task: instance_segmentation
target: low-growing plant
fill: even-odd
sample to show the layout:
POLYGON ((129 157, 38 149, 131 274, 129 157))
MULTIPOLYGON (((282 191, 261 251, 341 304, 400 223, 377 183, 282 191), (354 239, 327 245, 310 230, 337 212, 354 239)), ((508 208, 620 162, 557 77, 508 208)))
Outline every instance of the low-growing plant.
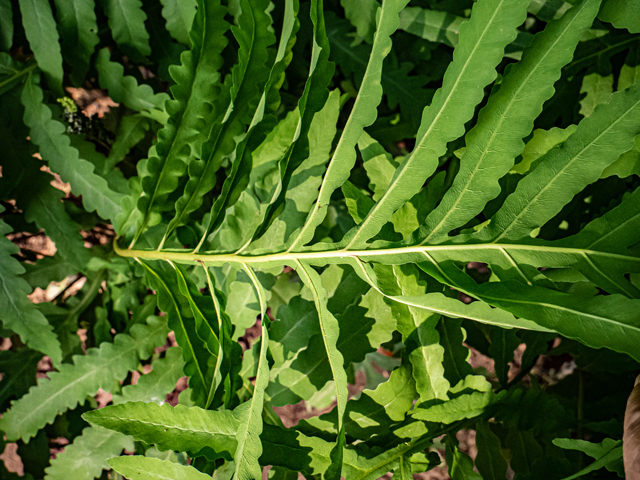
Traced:
MULTIPOLYGON (((0 137, 2 142, 0 272, 0 315, 4 350, 0 352, 3 442, 16 442, 26 476, 51 480, 104 478, 249 479, 273 478, 376 479, 390 473, 404 480, 442 465, 453 480, 613 478, 638 472, 637 387, 624 414, 640 365, 640 5, 637 0, 486 0, 449 2, 396 0, 195 0, 129 1, 0 0, 0 137), (65 92, 112 100, 108 114, 88 120, 65 92), (281 408, 302 402, 317 414, 284 426, 281 408), (475 450, 459 443, 461 432, 475 432, 475 450), (47 238, 55 243, 55 255, 32 245, 47 238), (34 288, 46 289, 45 302, 32 303, 34 288), (188 376, 188 389, 175 390, 177 380, 188 376)), ((4 478, 18 477, 0 466, 4 478)))

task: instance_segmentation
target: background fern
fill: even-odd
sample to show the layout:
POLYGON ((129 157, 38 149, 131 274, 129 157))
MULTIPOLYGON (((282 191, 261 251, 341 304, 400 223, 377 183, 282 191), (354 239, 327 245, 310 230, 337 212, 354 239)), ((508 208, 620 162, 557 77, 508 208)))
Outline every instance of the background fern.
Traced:
POLYGON ((426 0, 130 0, 0 0, 0 280, 2 445, 15 442, 25 477, 0 468, 3 478, 218 478, 259 479, 270 466, 269 478, 377 479, 389 473, 405 480, 438 467, 455 479, 612 478, 640 470, 633 462, 634 436, 624 432, 624 409, 640 367, 640 19, 636 0, 489 0, 445 2, 426 0), (111 105, 88 120, 85 98, 111 105), (286 417, 300 401, 315 414, 286 417), (473 430, 477 454, 459 440, 473 430))

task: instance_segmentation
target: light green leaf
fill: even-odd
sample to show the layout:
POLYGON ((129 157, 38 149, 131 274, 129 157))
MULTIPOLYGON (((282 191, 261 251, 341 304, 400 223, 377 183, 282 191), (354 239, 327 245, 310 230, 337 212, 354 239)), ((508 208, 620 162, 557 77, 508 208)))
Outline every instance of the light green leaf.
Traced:
POLYGON ((166 460, 141 456, 124 456, 122 457, 114 457, 108 461, 109 466, 116 471, 129 478, 134 478, 142 480, 161 480, 169 478, 176 480, 203 480, 210 479, 210 476, 200 472, 193 467, 183 465, 166 460))
POLYGON ((412 414, 413 418, 429 422, 449 424, 467 418, 472 418, 483 413, 487 406, 491 404, 494 398, 492 392, 482 392, 474 391, 474 392, 462 395, 442 403, 437 404, 426 408, 416 408, 412 414))
POLYGON ((562 480, 572 480, 580 477, 588 473, 599 470, 604 467, 611 471, 616 471, 617 464, 622 460, 623 453, 622 442, 611 439, 606 439, 598 444, 591 443, 583 440, 575 439, 557 438, 553 440, 553 444, 563 449, 578 450, 592 457, 595 461, 575 474, 565 478, 562 480))
POLYGON ((597 105, 607 102, 613 93, 613 75, 602 76, 598 73, 592 73, 583 77, 583 81, 580 93, 586 93, 586 95, 580 102, 581 107, 579 113, 585 117, 587 117, 591 115, 597 105))
POLYGON ((335 384, 337 404, 338 426, 339 433, 337 443, 332 453, 332 466, 325 476, 327 480, 335 478, 339 479, 341 473, 345 432, 343 424, 346 405, 348 399, 347 378, 344 368, 344 359, 342 353, 338 350, 337 345, 339 334, 339 325, 337 320, 327 308, 327 290, 323 287, 320 277, 311 266, 298 262, 296 270, 305 284, 311 291, 316 308, 318 312, 321 335, 335 384))
POLYGON ((188 46, 190 45, 189 32, 192 26, 194 17, 197 10, 196 0, 162 0, 163 7, 162 14, 166 21, 166 28, 174 39, 188 46))
POLYGON ((371 43, 376 27, 376 13, 380 3, 376 0, 341 0, 341 4, 344 9, 345 16, 356 29, 358 35, 371 43))
POLYGON ((575 132, 577 125, 571 125, 565 129, 555 128, 548 130, 538 129, 534 130, 532 138, 527 143, 522 153, 522 160, 511 169, 510 173, 518 173, 523 175, 530 171, 535 164, 535 161, 543 156, 552 149, 561 145, 571 135, 575 132))
POLYGON ((128 402, 123 404, 110 406, 97 410, 86 412, 83 416, 88 422, 132 436, 137 440, 156 445, 160 451, 172 450, 188 452, 191 457, 205 455, 212 461, 221 455, 230 460, 237 447, 236 435, 240 422, 231 411, 225 410, 214 411, 179 405, 172 407, 168 404, 158 405, 154 403, 128 402))
POLYGON ((46 469, 45 480, 66 480, 70 478, 83 478, 90 479, 100 477, 104 468, 108 470, 107 459, 120 455, 123 449, 130 451, 136 450, 132 438, 117 432, 100 427, 95 426, 85 428, 80 436, 76 437, 72 444, 65 446, 65 450, 57 455, 51 462, 51 466, 46 469))
MULTIPOLYGON (((397 322, 397 329, 402 335, 403 342, 413 368, 413 375, 416 381, 416 387, 420 397, 419 401, 424 402, 435 399, 448 400, 447 392, 450 385, 444 375, 444 350, 439 342, 440 337, 436 326, 439 320, 439 315, 418 307, 398 302, 391 298, 387 297, 387 301, 393 312, 397 322)), ((419 279, 419 270, 409 265, 403 266, 376 266, 375 271, 380 287, 387 295, 407 297, 425 295, 427 284, 419 279)))
POLYGON ((635 175, 640 176, 640 136, 637 136, 633 148, 627 152, 623 153, 619 158, 605 169, 602 174, 602 178, 606 178, 615 175, 621 178, 625 178, 631 175, 635 175))
POLYGON ((235 468, 234 479, 239 480, 250 480, 261 477, 262 473, 258 460, 263 451, 261 442, 259 437, 263 430, 262 416, 264 397, 264 392, 269 382, 269 369, 267 357, 267 352, 269 345, 269 336, 267 326, 269 321, 266 315, 266 304, 265 293, 254 272, 247 266, 243 265, 255 288, 259 300, 262 319, 262 326, 261 345, 255 385, 251 399, 235 409, 234 414, 240 421, 236 436, 237 446, 234 456, 235 468))
POLYGON ((446 45, 453 47, 457 45, 461 24, 467 19, 442 11, 438 11, 425 9, 418 7, 407 7, 400 14, 400 29, 408 32, 432 42, 444 43, 446 45))
POLYGON ((345 417, 346 433, 353 437, 365 440, 369 439, 373 434, 382 435, 387 431, 389 425, 394 422, 400 422, 405 419, 405 415, 411 408, 416 395, 415 382, 412 377, 410 365, 404 365, 390 373, 389 380, 381 384, 374 390, 364 390, 358 400, 348 402, 345 417))
POLYGON ((602 8, 599 14, 599 18, 604 21, 612 23, 617 28, 625 28, 632 33, 640 33, 640 20, 637 13, 640 9, 640 1, 636 0, 604 0, 602 8))

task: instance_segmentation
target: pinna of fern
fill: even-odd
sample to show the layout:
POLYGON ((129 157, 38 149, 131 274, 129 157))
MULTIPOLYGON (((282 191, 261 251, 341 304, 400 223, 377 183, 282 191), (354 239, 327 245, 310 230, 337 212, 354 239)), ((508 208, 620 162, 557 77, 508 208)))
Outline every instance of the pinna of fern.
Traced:
MULTIPOLYGON (((262 465, 329 479, 375 479, 391 471, 403 478, 439 463, 425 452, 440 435, 475 425, 480 451, 474 465, 485 478, 505 477, 508 463, 499 454, 501 442, 487 419, 528 423, 524 410, 532 395, 510 387, 506 366, 521 338, 528 334, 542 345, 559 334, 595 349, 608 348, 640 362, 640 255, 637 248, 640 213, 640 192, 635 178, 601 210, 588 210, 590 189, 613 167, 632 172, 640 127, 640 84, 636 77, 597 99, 581 121, 560 131, 535 129, 561 82, 575 74, 584 38, 589 36, 601 8, 600 0, 582 0, 553 14, 505 69, 505 49, 517 42, 531 6, 527 0, 480 0, 474 3, 468 21, 461 21, 451 61, 429 105, 423 109, 412 150, 395 159, 373 133, 383 104, 385 73, 397 29, 412 30, 403 22, 409 0, 383 0, 375 11, 366 64, 351 99, 344 98, 333 80, 335 71, 330 19, 322 0, 283 2, 277 37, 268 0, 241 0, 232 7, 225 2, 200 0, 188 37, 166 1, 167 29, 190 47, 171 68, 171 99, 140 86, 101 50, 95 59, 100 81, 117 101, 158 125, 157 140, 122 193, 71 144, 45 103, 38 70, 25 72, 20 98, 31 141, 87 208, 116 225, 115 254, 128 259, 154 293, 180 348, 190 389, 177 408, 147 402, 143 394, 83 416, 92 426, 85 438, 119 431, 113 456, 132 439, 194 456, 193 467, 141 456, 112 457, 107 464, 123 476, 201 478, 223 464, 232 466, 235 479, 261 478, 262 465), (348 389, 354 367, 393 339, 404 348, 399 365, 385 381, 350 400, 348 389), (470 320, 489 333, 492 356, 505 360, 496 369, 498 390, 468 365, 461 324, 470 320), (270 408, 300 401, 321 402, 323 396, 336 401, 333 411, 287 430, 270 408), (284 89, 302 21, 311 28, 309 69, 295 101, 284 89), (286 266, 300 280, 287 300, 276 300, 278 277, 286 266), (236 340, 260 317, 260 339, 244 353, 236 340), (479 282, 469 267, 471 261, 487 265, 491 277, 479 282), (457 167, 445 171, 452 145, 456 145, 457 167), (238 54, 229 54, 230 34, 238 54), (563 220, 570 231, 557 233, 563 220)), ((22 415, 38 406, 65 374, 74 377, 117 365, 107 380, 119 379, 150 351, 135 329, 128 335, 68 365, 11 405, 0 424, 9 439, 28 439, 76 401, 53 400, 46 415, 22 415), (94 356, 104 360, 103 367, 88 365, 94 356), (124 366, 114 360, 120 353, 130 361, 124 366)), ((116 43, 133 56, 150 56, 148 39, 140 30, 117 28, 122 11, 109 1, 105 11, 116 43)), ((24 29, 47 87, 55 91, 63 84, 58 64, 30 27, 24 29)), ((472 475, 474 462, 461 451, 454 434, 446 437, 446 459, 451 468, 472 475)), ((565 407, 549 401, 549 433, 568 428, 565 407)), ((67 455, 54 463, 49 474, 54 477, 84 444, 80 438, 67 455)), ((23 16, 43 10, 44 2, 20 2, 23 16)), ((128 22, 145 22, 137 2, 131 2, 128 22)), ((53 356, 55 349, 30 338, 33 348, 53 356)), ((164 330, 154 317, 139 328, 164 330)), ((106 386, 81 383, 82 393, 106 386)), ((602 454, 622 458, 615 445, 602 454)), ((19 273, 9 259, 6 270, 15 278, 19 273)), ((83 56, 67 62, 85 68, 83 56)), ((619 24, 633 36, 637 25, 619 24)), ((52 30, 51 18, 42 24, 43 31, 52 30)))

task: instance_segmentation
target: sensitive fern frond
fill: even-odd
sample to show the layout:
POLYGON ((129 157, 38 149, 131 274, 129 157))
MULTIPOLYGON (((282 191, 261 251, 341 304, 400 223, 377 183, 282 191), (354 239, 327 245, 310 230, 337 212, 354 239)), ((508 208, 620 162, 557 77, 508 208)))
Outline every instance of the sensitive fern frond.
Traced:
MULTIPOLYGON (((50 91, 70 77, 60 75, 41 40, 54 38, 48 21, 44 33, 26 29, 35 59, 0 53, 0 89, 9 160, 2 168, 4 220, 12 227, 27 219, 29 234, 41 228, 58 247, 55 257, 38 260, 24 247, 17 258, 28 266, 24 280, 14 258, 16 247, 0 242, 11 302, 1 297, 3 322, 32 347, 55 356, 55 372, 11 405, 0 421, 8 440, 27 439, 100 388, 116 392, 112 405, 82 414, 91 424, 46 471, 50 479, 99 475, 104 467, 135 478, 202 478, 204 472, 257 480, 268 465, 274 478, 377 479, 389 473, 404 479, 440 463, 428 450, 443 434, 451 478, 504 477, 509 466, 517 477, 543 478, 544 469, 566 470, 563 457, 541 463, 550 435, 618 434, 619 421, 607 422, 583 406, 585 388, 593 396, 595 378, 621 389, 640 362, 640 287, 638 150, 640 113, 637 37, 604 24, 613 0, 564 2, 477 0, 469 11, 446 5, 441 13, 408 6, 407 0, 356 1, 164 0, 155 9, 138 1, 103 0, 116 43, 102 35, 95 65, 100 83, 126 110, 116 108, 104 120, 105 130, 68 138, 37 78, 45 73, 50 91), (538 387, 536 358, 571 353, 579 372, 578 393, 538 387), (80 271, 91 280, 77 298, 63 294, 37 308, 26 305, 29 289, 80 271), (152 372, 118 394, 118 383, 162 342, 170 329, 179 347, 153 355, 152 372), (285 429, 276 408, 301 402, 324 413, 285 429), (52 171, 70 184, 72 195, 64 203, 41 169, 27 135, 52 171), (459 451, 456 431, 476 429, 479 453, 474 460, 459 451), (181 372, 190 378, 176 408, 163 402, 181 372), (136 58, 146 61, 141 83, 124 72, 136 58), (77 327, 87 328, 87 355, 59 364, 81 350, 77 327), (115 224, 114 250, 102 240, 111 233, 92 212, 115 224), (544 420, 536 423, 522 412, 537 402, 544 420), (476 351, 493 358, 496 367, 477 368, 476 351), (11 118, 21 111, 20 92, 27 129, 14 127, 11 118), (176 458, 190 457, 189 467, 149 457, 176 458), (578 403, 580 420, 558 406, 578 403), (101 230, 82 234, 94 247, 82 246, 79 230, 101 230), (518 370, 508 368, 526 345, 518 370), (115 458, 125 446, 138 455, 115 458), (148 159, 132 164, 144 148, 148 159), (117 43, 127 57, 118 63, 117 43), (129 11, 126 23, 113 24, 129 11)), ((79 9, 70 17, 66 5, 59 8, 63 46, 78 37, 77 55, 64 54, 78 78, 84 76, 97 36, 77 30, 81 17, 93 26, 92 0, 78 0, 79 9)), ((11 347, 30 361, 30 369, 39 353, 11 347)), ((36 0, 20 0, 34 8, 49 7, 36 0)), ((36 450, 46 431, 28 448, 36 450)))

